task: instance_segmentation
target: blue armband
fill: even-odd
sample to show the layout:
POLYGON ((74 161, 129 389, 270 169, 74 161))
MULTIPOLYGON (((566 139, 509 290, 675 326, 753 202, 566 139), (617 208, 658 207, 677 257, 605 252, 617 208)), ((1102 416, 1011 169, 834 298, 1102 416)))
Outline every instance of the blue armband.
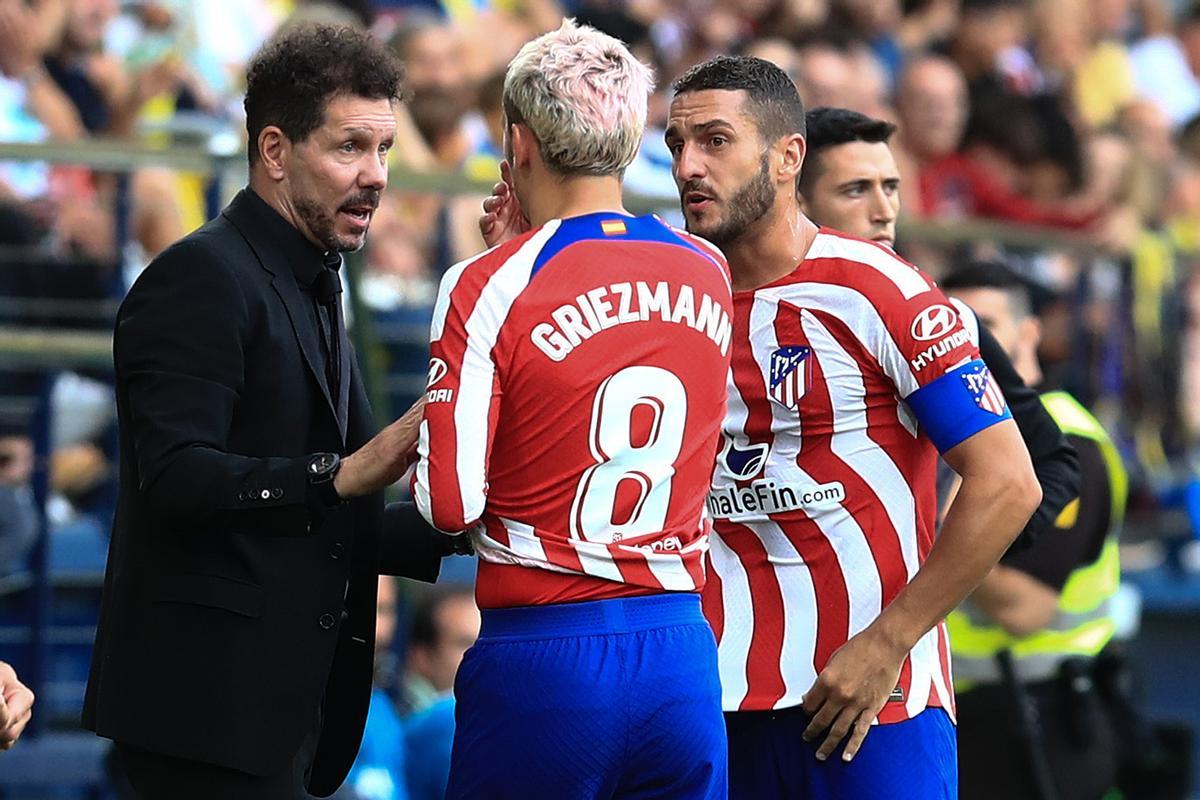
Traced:
POLYGON ((940 452, 944 453, 984 429, 1011 417, 1006 401, 997 383, 982 360, 975 359, 951 370, 944 375, 909 395, 906 400, 918 421, 940 452))

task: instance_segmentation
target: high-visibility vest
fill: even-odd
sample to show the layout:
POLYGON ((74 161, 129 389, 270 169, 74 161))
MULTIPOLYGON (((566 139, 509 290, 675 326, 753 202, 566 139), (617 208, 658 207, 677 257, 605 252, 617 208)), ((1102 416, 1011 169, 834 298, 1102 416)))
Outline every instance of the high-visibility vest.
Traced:
MULTIPOLYGON (((985 615, 969 599, 947 617, 956 689, 965 691, 975 684, 1001 682, 996 655, 1006 649, 1012 653, 1018 678, 1028 682, 1053 678, 1065 657, 1097 655, 1111 639, 1116 629, 1109 605, 1118 588, 1120 573, 1117 538, 1124 515, 1128 488, 1128 479, 1119 454, 1111 439, 1095 417, 1066 392, 1055 391, 1042 395, 1042 402, 1065 434, 1095 441, 1102 454, 1108 475, 1111 501, 1110 525, 1106 541, 1097 560, 1074 569, 1062 590, 1055 618, 1044 628, 1028 636, 1014 637, 985 615)), ((1079 508, 1077 498, 1064 509, 1056 523, 1057 527, 1070 527, 1079 508)))

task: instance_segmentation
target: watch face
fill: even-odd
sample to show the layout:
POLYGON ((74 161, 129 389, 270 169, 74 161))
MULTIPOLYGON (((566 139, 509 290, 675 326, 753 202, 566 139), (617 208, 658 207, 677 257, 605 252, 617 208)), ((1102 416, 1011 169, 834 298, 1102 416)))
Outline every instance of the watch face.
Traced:
POLYGON ((316 475, 324 473, 331 469, 334 463, 336 457, 332 454, 327 453, 316 455, 311 461, 309 467, 310 472, 316 475))

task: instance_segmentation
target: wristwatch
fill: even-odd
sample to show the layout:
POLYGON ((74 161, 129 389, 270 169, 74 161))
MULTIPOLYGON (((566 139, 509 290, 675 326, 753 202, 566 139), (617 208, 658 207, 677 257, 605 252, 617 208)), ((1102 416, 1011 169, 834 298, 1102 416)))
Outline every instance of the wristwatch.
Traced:
POLYGON ((340 505, 343 501, 334 487, 334 480, 341 466, 341 457, 334 453, 319 453, 312 456, 308 462, 307 473, 309 482, 317 496, 323 504, 329 507, 340 505))

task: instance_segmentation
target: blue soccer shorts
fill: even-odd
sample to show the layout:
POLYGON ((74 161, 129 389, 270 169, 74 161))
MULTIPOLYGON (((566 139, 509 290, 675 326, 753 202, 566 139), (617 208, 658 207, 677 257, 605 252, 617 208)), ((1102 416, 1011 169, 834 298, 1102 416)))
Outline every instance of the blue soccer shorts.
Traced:
POLYGON ((852 762, 841 761, 841 746, 823 763, 815 755, 823 737, 808 743, 801 738, 810 718, 800 709, 726 713, 730 753, 729 768, 729 800, 766 800, 800 798, 807 800, 958 800, 956 729, 946 711, 932 706, 908 721, 872 727, 852 762))
POLYGON ((703 617, 696 594, 664 595, 483 611, 480 639, 465 655, 455 680, 456 726, 446 798, 589 800, 596 798, 696 800, 727 797, 727 744, 721 707, 715 638, 703 617))

